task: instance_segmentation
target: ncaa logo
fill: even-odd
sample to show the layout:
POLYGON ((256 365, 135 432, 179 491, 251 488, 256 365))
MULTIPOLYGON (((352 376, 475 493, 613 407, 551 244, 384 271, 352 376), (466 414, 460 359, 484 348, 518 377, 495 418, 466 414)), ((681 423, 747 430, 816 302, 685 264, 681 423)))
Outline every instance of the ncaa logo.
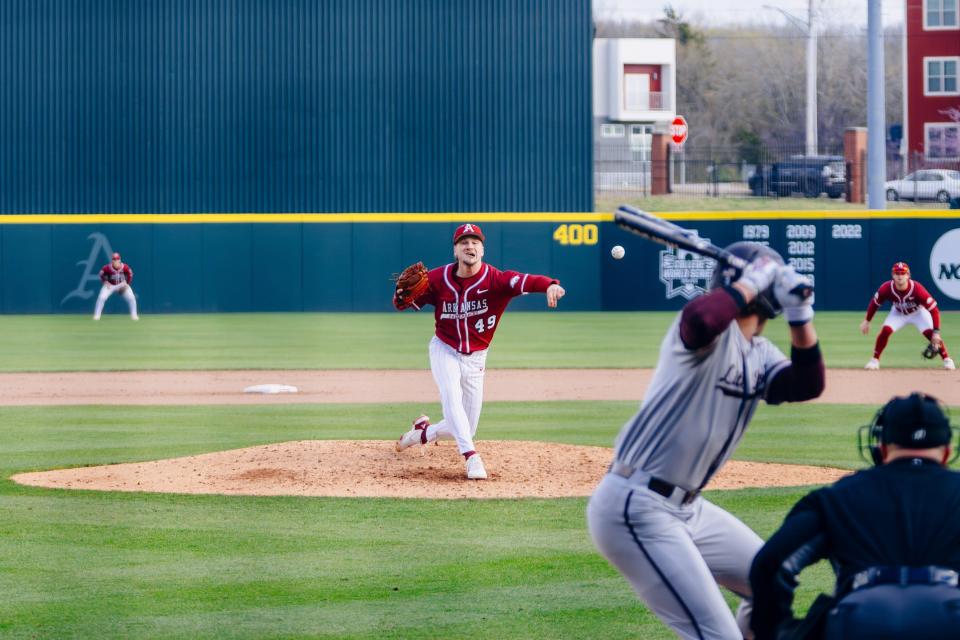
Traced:
POLYGON ((933 246, 930 256, 930 271, 938 288, 947 296, 960 301, 960 229, 952 229, 941 236, 933 246))
MULTIPOLYGON (((660 280, 666 285, 666 299, 680 296, 688 300, 704 293, 707 289, 716 263, 714 260, 685 250, 671 247, 670 249, 660 252, 660 280)), ((709 238, 703 238, 709 243, 709 238)))

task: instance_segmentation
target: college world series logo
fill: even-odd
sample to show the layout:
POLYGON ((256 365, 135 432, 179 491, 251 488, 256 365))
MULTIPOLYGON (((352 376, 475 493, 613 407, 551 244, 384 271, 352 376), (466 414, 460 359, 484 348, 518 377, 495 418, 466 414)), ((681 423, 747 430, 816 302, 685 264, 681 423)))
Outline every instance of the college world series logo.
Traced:
POLYGON ((87 260, 79 260, 76 265, 85 268, 75 289, 68 293, 61 301, 61 305, 75 297, 86 300, 93 296, 96 290, 87 290, 87 285, 94 282, 94 289, 100 288, 99 265, 109 262, 113 252, 109 241, 105 235, 96 231, 86 238, 94 242, 87 260), (106 257, 98 261, 98 256, 102 253, 106 257))
MULTIPOLYGON (((679 296, 689 300, 703 293, 707 290, 715 265, 715 260, 682 249, 670 248, 660 252, 660 279, 665 285, 667 299, 679 296)), ((703 238, 709 243, 709 238, 703 238)))

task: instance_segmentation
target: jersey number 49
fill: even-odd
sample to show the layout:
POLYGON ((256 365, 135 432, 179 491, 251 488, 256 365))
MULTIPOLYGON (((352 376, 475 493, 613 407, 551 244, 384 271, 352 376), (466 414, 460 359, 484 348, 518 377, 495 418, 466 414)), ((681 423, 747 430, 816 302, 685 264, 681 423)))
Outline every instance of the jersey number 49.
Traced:
POLYGON ((496 322, 496 315, 492 315, 487 317, 485 322, 483 318, 478 319, 474 326, 474 327, 478 333, 482 333, 488 329, 493 329, 496 322))

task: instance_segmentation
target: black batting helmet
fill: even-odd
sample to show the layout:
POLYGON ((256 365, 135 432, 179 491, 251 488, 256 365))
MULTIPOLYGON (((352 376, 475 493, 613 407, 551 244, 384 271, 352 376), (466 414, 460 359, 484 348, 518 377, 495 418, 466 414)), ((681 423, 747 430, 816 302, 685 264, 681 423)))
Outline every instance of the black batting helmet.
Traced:
MULTIPOLYGON (((754 242, 740 241, 727 246, 725 250, 743 259, 748 263, 762 256, 767 256, 782 265, 784 261, 778 252, 766 245, 754 242)), ((782 309, 773 292, 773 284, 765 290, 760 292, 747 309, 751 313, 755 313, 769 319, 774 318, 781 313, 782 309)), ((729 286, 740 278, 742 271, 731 266, 725 266, 718 262, 712 275, 711 282, 711 289, 729 286)))

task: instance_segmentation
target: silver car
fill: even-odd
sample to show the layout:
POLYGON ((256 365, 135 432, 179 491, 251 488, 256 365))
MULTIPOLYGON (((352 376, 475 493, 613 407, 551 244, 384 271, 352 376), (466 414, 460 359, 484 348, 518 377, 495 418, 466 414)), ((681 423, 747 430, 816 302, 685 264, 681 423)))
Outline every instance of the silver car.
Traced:
POLYGON ((885 182, 886 200, 895 201, 903 199, 918 200, 924 199, 933 200, 943 203, 949 202, 951 198, 960 197, 960 171, 934 169, 936 170, 920 170, 907 175, 902 179, 885 182))

